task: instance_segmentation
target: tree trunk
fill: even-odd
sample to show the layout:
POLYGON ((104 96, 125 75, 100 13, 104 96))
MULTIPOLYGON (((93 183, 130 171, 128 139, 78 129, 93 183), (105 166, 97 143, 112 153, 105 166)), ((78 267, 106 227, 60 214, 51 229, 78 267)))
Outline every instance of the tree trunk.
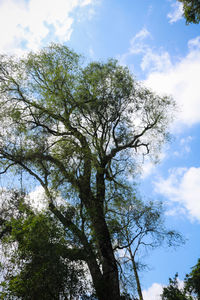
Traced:
POLYGON ((96 294, 99 300, 105 300, 104 295, 104 290, 103 288, 104 284, 103 277, 100 270, 98 265, 97 264, 96 259, 93 254, 92 252, 91 254, 88 258, 86 262, 87 262, 88 268, 89 268, 92 279, 93 284, 96 292, 96 294))
POLYGON ((95 236, 100 253, 102 261, 102 270, 103 280, 104 286, 102 287, 104 291, 104 300, 119 300, 120 298, 119 282, 117 264, 114 255, 111 240, 110 234, 106 223, 105 218, 101 209, 97 204, 96 208, 92 210, 94 212, 91 217, 95 234, 95 236))
POLYGON ((80 198, 84 204, 86 208, 90 218, 94 232, 94 236, 96 241, 97 249, 99 251, 100 257, 96 257, 97 261, 99 258, 102 265, 102 274, 103 282, 100 293, 96 289, 97 296, 99 300, 120 300, 120 294, 118 274, 118 270, 117 265, 112 246, 110 234, 106 223, 104 211, 105 191, 105 187, 104 170, 100 169, 97 173, 96 178, 96 197, 91 190, 90 183, 83 176, 83 180, 80 186, 80 198))

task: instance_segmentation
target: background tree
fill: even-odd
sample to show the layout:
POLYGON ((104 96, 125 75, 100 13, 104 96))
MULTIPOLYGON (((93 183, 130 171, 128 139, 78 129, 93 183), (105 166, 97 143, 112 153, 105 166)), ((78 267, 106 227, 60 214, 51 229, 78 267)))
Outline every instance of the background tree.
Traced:
POLYGON ((186 290, 190 292, 191 293, 195 293, 197 295, 197 299, 200 299, 200 260, 199 258, 197 263, 193 268, 192 266, 192 271, 188 274, 186 274, 185 282, 185 286, 186 290))
POLYGON ((162 299, 167 300, 173 300, 177 299, 186 300, 200 299, 200 258, 197 263, 193 268, 192 266, 192 270, 188 275, 187 273, 184 281, 184 285, 182 289, 179 287, 178 278, 178 273, 176 273, 174 279, 169 278, 169 286, 168 286, 164 288, 163 289, 162 299))
MULTIPOLYGON (((84 280, 84 267, 79 260, 74 264, 68 258, 67 248, 69 247, 69 241, 66 241, 66 234, 64 228, 55 219, 52 215, 47 212, 39 213, 35 213, 28 204, 24 202, 25 196, 13 190, 10 201, 6 202, 6 206, 14 204, 14 214, 9 216, 5 212, 1 212, 1 220, 6 221, 3 230, 1 232, 4 254, 9 254, 6 260, 1 267, 1 274, 4 274, 4 280, 1 284, 1 294, 0 299, 42 299, 70 299, 83 295, 90 290, 86 287, 86 280, 84 280), (66 256, 63 255, 65 250, 66 256)), ((73 258, 75 261, 75 254, 73 258)), ((89 287, 89 282, 87 284, 89 287)))
POLYGON ((192 300, 193 298, 189 295, 187 295, 185 289, 183 288, 182 290, 179 286, 178 277, 178 273, 176 273, 174 278, 173 279, 169 278, 169 286, 163 288, 163 291, 162 296, 161 294, 163 300, 192 300))
POLYGON ((183 13, 187 24, 192 23, 196 24, 200 22, 200 1, 198 0, 177 0, 183 4, 183 13))
POLYGON ((120 66, 113 60, 103 63, 94 62, 86 66, 82 64, 79 56, 65 46, 57 45, 52 45, 36 53, 30 53, 25 59, 16 59, 12 57, 1 56, 0 69, 0 119, 1 123, 0 138, 0 151, 1 173, 7 173, 11 167, 22 168, 44 188, 49 204, 49 209, 64 227, 66 231, 70 231, 78 243, 70 250, 73 254, 76 250, 76 257, 86 262, 90 271, 97 296, 99 300, 111 299, 120 300, 118 270, 105 213, 105 206, 109 206, 109 182, 113 183, 113 189, 118 186, 121 177, 125 182, 130 173, 134 171, 136 154, 144 155, 154 153, 168 137, 166 130, 171 117, 171 112, 174 107, 174 103, 169 97, 160 97, 143 87, 134 80, 128 69, 120 66), (64 213, 55 205, 55 198, 59 194, 71 204, 70 210, 64 213))

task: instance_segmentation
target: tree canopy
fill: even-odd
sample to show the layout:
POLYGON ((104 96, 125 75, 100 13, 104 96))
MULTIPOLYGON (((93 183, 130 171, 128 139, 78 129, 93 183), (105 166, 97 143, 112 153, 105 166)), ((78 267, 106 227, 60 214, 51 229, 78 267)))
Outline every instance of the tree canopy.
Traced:
POLYGON ((50 211, 65 229, 67 234, 73 236, 72 246, 67 249, 68 259, 72 260, 75 252, 75 258, 86 262, 89 269, 98 300, 120 299, 120 292, 117 261, 115 257, 108 212, 116 202, 123 204, 127 196, 127 180, 136 174, 136 166, 137 156, 156 155, 162 144, 168 137, 167 127, 171 119, 175 104, 171 98, 166 96, 160 97, 137 82, 127 68, 121 66, 113 59, 105 63, 93 62, 87 65, 79 55, 65 46, 54 44, 35 53, 30 53, 23 59, 2 55, 0 63, 0 159, 1 175, 15 168, 22 169, 35 179, 44 189, 50 211), (64 211, 57 205, 56 200, 58 196, 69 204, 64 211))
POLYGON ((169 284, 168 286, 163 288, 163 291, 162 296, 161 294, 163 300, 192 300, 193 298, 189 295, 187 295, 187 293, 183 287, 182 290, 179 286, 178 277, 178 273, 176 273, 173 279, 169 278, 169 284))
POLYGON ((183 13, 187 24, 192 23, 196 24, 200 22, 200 1, 198 0, 177 0, 183 4, 183 13))
POLYGON ((169 278, 169 285, 163 289, 162 298, 164 300, 174 300, 178 299, 183 300, 193 300, 200 299, 200 260, 199 258, 197 264, 193 267, 191 272, 185 276, 184 284, 183 288, 179 288, 178 277, 178 273, 176 273, 174 279, 169 278))
MULTIPOLYGON (((7 220, 4 226, 4 230, 2 242, 3 247, 2 251, 6 258, 1 267, 4 271, 4 280, 1 284, 1 292, 0 299, 29 299, 33 300, 40 299, 42 294, 42 299, 62 299, 79 297, 88 291, 84 277, 84 267, 79 260, 75 262, 75 254, 73 263, 64 254, 69 246, 63 226, 47 211, 36 213, 31 208, 29 204, 25 202, 26 195, 13 190, 9 201, 3 203, 4 209, 1 210, 1 220, 7 220), (9 212, 11 207, 15 214, 8 214, 5 208, 9 206, 9 212)), ((87 284, 89 287, 89 282, 87 284)))
POLYGON ((200 259, 198 259, 198 261, 196 265, 192 267, 192 271, 188 274, 186 274, 185 283, 186 290, 187 290, 191 293, 195 293, 197 295, 197 299, 200 299, 200 259))

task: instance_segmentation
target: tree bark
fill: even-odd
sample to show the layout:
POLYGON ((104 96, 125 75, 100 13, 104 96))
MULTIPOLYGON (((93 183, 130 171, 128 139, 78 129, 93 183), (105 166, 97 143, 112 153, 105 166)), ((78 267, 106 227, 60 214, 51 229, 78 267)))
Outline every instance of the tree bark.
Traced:
MULTIPOLYGON (((94 233, 94 237, 96 241, 97 248, 100 255, 96 255, 96 259, 99 259, 102 264, 102 279, 103 279, 101 288, 102 290, 101 294, 97 295, 98 299, 105 300, 120 300, 120 294, 118 274, 117 264, 114 256, 114 252, 112 247, 110 234, 106 223, 104 211, 105 191, 105 183, 104 174, 105 168, 103 167, 97 171, 96 178, 96 196, 91 189, 90 177, 83 176, 79 182, 79 196, 82 202, 85 206, 89 215, 94 233)), ((90 270, 91 273, 91 267, 90 270)))
POLYGON ((100 252, 102 260, 102 268, 103 274, 104 288, 103 286, 104 292, 104 299, 107 300, 115 299, 116 300, 120 299, 119 281, 118 276, 118 271, 116 261, 114 255, 108 228, 104 218, 100 217, 99 210, 98 211, 98 216, 93 216, 93 225, 97 242, 100 252))

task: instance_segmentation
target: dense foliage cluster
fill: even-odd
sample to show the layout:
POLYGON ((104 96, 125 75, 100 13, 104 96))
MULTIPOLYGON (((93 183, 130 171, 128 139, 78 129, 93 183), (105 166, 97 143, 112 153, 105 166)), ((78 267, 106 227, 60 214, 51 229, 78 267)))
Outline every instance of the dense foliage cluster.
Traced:
POLYGON ((64 299, 77 297, 83 295, 87 292, 86 282, 84 279, 84 268, 80 261, 72 263, 68 258, 64 256, 63 248, 67 249, 68 243, 66 240, 64 228, 55 219, 50 213, 46 212, 35 213, 25 201, 25 195, 13 191, 10 201, 4 204, 12 206, 13 214, 5 214, 5 211, 1 210, 1 221, 4 215, 4 220, 6 219, 4 226, 5 231, 1 241, 3 246, 2 249, 2 255, 4 252, 5 259, 1 266, 1 270, 5 270, 4 280, 1 284, 1 291, 0 299, 42 299, 64 299))
POLYGON ((178 273, 176 273, 174 279, 169 278, 169 285, 163 289, 162 299, 165 300, 199 300, 200 298, 200 258, 197 263, 192 269, 192 270, 188 275, 187 273, 184 281, 184 285, 181 289, 179 286, 178 277, 178 273))

